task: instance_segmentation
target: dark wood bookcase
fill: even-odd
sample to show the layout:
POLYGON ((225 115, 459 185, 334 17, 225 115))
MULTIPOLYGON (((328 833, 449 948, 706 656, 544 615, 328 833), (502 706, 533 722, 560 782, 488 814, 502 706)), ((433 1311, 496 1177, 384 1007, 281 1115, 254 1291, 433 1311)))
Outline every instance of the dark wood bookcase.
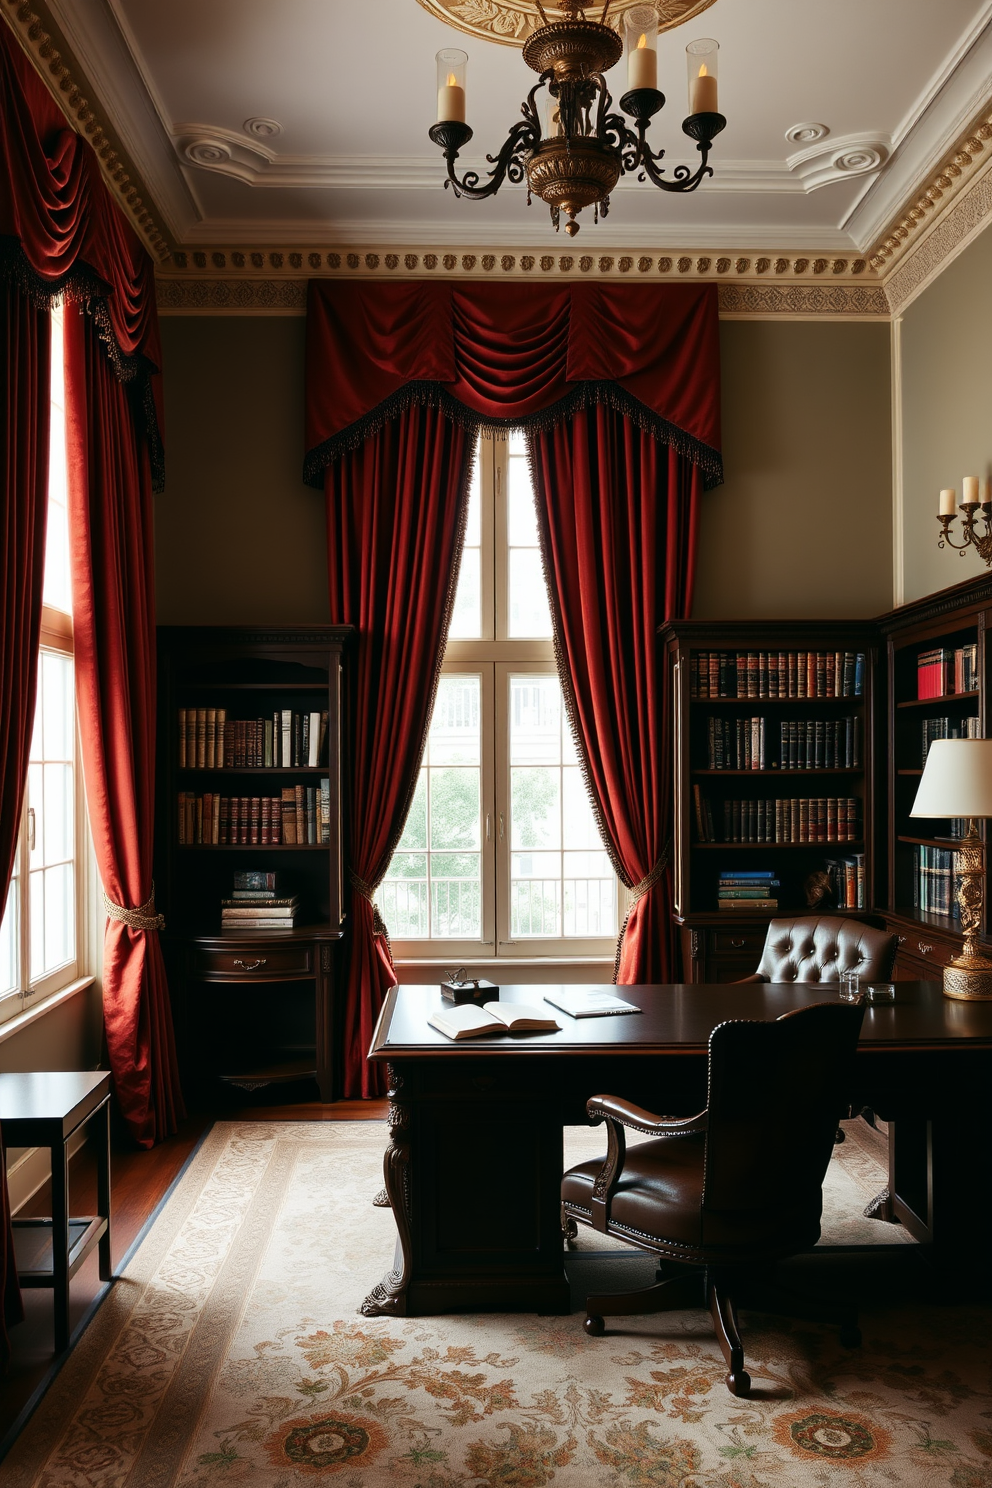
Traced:
MULTIPOLYGON (((887 647, 887 737, 890 743, 886 803, 887 875, 881 904, 887 925, 898 935, 900 947, 895 974, 908 979, 940 977, 942 967, 957 953, 963 940, 955 917, 920 908, 917 848, 953 851, 949 821, 929 822, 909 816, 922 773, 924 720, 947 719, 950 727, 963 731, 966 719, 976 719, 979 736, 987 737, 989 672, 988 630, 992 622, 992 576, 982 576, 939 592, 883 616, 878 623, 887 647), (977 652, 976 686, 965 691, 951 691, 934 698, 918 699, 917 662, 921 654, 941 647, 951 652, 973 644, 977 652)), ((987 884, 984 933, 988 935, 990 923, 987 884)))
POLYGON ((315 1081, 324 1102, 335 1098, 339 1062, 335 1045, 335 949, 343 934, 341 706, 344 655, 350 630, 342 627, 203 627, 160 627, 159 636, 158 757, 156 855, 156 900, 167 921, 163 936, 184 1080, 200 1089, 219 1079, 249 1092, 271 1084, 304 1079, 315 1081), (323 779, 329 782, 330 841, 320 843, 180 843, 179 792, 215 793, 237 797, 279 797, 285 786, 318 787, 323 779), (179 713, 190 708, 225 708, 228 720, 270 719, 275 711, 328 712, 326 741, 319 765, 203 767, 181 759, 179 713), (294 929, 221 930, 221 900, 231 895, 234 871, 244 869, 276 871, 280 893, 300 895, 300 909, 294 929))
MULTIPOLYGON (((830 861, 863 855, 863 907, 823 910, 869 920, 875 899, 874 786, 878 631, 870 622, 796 621, 743 623, 686 621, 663 626, 661 638, 671 689, 671 739, 676 801, 673 840, 675 917, 681 933, 684 980, 695 982, 733 981, 756 970, 770 917, 808 912, 804 889, 809 876, 830 861), (796 696, 768 695, 770 684, 763 678, 765 696, 695 696, 700 657, 724 652, 727 691, 734 690, 737 657, 763 653, 861 656, 859 693, 844 695, 796 696), (736 842, 724 840, 724 803, 732 800, 779 802, 796 798, 854 798, 857 829, 853 840, 736 842), (790 722, 828 725, 854 717, 858 736, 858 765, 837 764, 783 769, 780 752, 781 724, 790 722), (710 719, 726 722, 732 735, 739 719, 765 718, 765 768, 712 767, 710 719), (717 891, 720 872, 743 872, 769 870, 780 880, 777 910, 720 910, 717 891), (696 794, 709 803, 715 840, 701 840, 696 805, 696 794)), ((844 690, 835 680, 831 693, 844 690)), ((826 662, 822 691, 827 692, 826 662)))

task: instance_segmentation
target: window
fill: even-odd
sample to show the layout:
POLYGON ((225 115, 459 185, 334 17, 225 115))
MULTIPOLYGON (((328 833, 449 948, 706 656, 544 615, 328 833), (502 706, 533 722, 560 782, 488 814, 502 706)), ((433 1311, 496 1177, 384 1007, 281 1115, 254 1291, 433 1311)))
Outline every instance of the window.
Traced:
POLYGON ((397 956, 487 960, 502 957, 612 957, 618 928, 618 883, 601 840, 581 772, 554 663, 552 630, 524 438, 513 434, 507 439, 480 439, 472 487, 461 567, 442 673, 420 775, 401 841, 377 896, 397 956))
POLYGON ((52 371, 48 514, 42 630, 36 703, 27 782, 14 871, 0 928, 0 1022, 14 1016, 25 1006, 75 979, 77 974, 77 767, 66 477, 66 463, 61 310, 52 313, 52 371))

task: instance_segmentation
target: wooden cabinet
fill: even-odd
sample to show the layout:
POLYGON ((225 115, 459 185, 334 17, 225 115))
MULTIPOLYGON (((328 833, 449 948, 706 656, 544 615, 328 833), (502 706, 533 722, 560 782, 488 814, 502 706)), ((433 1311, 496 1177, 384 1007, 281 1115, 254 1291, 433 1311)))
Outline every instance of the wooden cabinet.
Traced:
MULTIPOLYGON (((916 819, 909 816, 921 778, 927 743, 933 737, 986 736, 988 717, 988 631, 992 615, 992 578, 984 576, 939 592, 880 618, 879 625, 887 647, 887 737, 889 744, 885 808, 887 875, 880 901, 887 923, 900 939, 895 974, 902 979, 936 978, 962 944, 954 902, 953 853, 954 823, 916 819), (930 670, 931 686, 920 685, 921 663, 930 670)), ((984 928, 987 936, 990 922, 987 893, 984 928)))
POLYGON ((812 876, 828 874, 832 888, 820 911, 869 919, 875 893, 873 779, 878 631, 870 622, 768 622, 749 624, 684 621, 664 626, 661 637, 669 673, 676 808, 674 821, 675 917, 681 931, 684 980, 698 982, 734 981, 756 970, 770 917, 809 912, 807 890, 812 876), (763 871, 774 881, 767 894, 777 904, 743 909, 718 907, 735 889, 737 901, 748 904, 747 881, 763 871))
POLYGON ((276 1082, 315 1080, 323 1101, 334 1098, 339 1061, 335 1046, 334 951, 343 934, 341 701, 344 652, 349 632, 340 627, 162 627, 159 632, 159 712, 156 879, 157 900, 166 918, 164 939, 184 1080, 202 1086, 218 1078, 249 1092, 276 1082), (221 927, 221 901, 232 897, 235 871, 274 871, 279 897, 298 897, 299 907, 287 928, 221 927), (303 748, 303 720, 320 720, 323 742, 303 748), (200 739, 195 746, 187 722, 191 712, 199 718, 200 739), (274 737, 288 719, 287 748, 274 737), (282 830, 285 810, 293 815, 292 833, 282 830), (227 724, 227 742, 222 756, 218 740, 227 724))

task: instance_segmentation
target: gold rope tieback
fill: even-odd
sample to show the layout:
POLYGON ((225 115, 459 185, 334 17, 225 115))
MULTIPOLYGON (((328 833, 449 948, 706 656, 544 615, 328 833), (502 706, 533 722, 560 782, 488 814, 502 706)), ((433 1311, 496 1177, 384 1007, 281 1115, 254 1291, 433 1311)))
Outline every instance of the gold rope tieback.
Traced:
POLYGON ((388 930, 381 916, 375 897, 377 885, 372 885, 361 878, 350 868, 348 874, 349 884, 371 905, 373 916, 373 935, 384 937, 388 947, 390 943, 388 930))
POLYGON ((621 962, 623 942, 627 926, 635 906, 661 879, 669 861, 667 845, 665 850, 648 874, 630 889, 630 901, 618 937, 613 976, 613 982, 616 984, 621 962))
POLYGON ((147 901, 137 908, 130 909, 112 902, 104 890, 103 899, 105 911, 108 917, 123 923, 134 929, 147 930, 162 930, 166 924, 164 916, 155 912, 155 894, 153 882, 151 893, 147 901))

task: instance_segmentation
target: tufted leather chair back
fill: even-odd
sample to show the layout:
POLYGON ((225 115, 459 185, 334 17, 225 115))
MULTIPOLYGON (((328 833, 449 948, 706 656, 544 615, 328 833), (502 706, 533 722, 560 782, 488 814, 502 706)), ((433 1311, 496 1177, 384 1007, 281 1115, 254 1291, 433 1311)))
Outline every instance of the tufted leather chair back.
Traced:
POLYGON ((752 1243, 760 1237, 810 1235, 813 1244, 819 1232, 822 1181, 833 1149, 837 1120, 850 1098, 854 1059, 865 1006, 836 1002, 801 1008, 770 1023, 731 1021, 714 1028, 709 1045, 708 1111, 702 1208, 704 1244, 752 1243))
POLYGON ((897 948, 897 937, 851 919, 831 917, 806 916, 793 919, 773 919, 769 924, 763 953, 754 980, 773 982, 837 982, 841 971, 856 970, 864 980, 886 981, 890 978, 897 948))

